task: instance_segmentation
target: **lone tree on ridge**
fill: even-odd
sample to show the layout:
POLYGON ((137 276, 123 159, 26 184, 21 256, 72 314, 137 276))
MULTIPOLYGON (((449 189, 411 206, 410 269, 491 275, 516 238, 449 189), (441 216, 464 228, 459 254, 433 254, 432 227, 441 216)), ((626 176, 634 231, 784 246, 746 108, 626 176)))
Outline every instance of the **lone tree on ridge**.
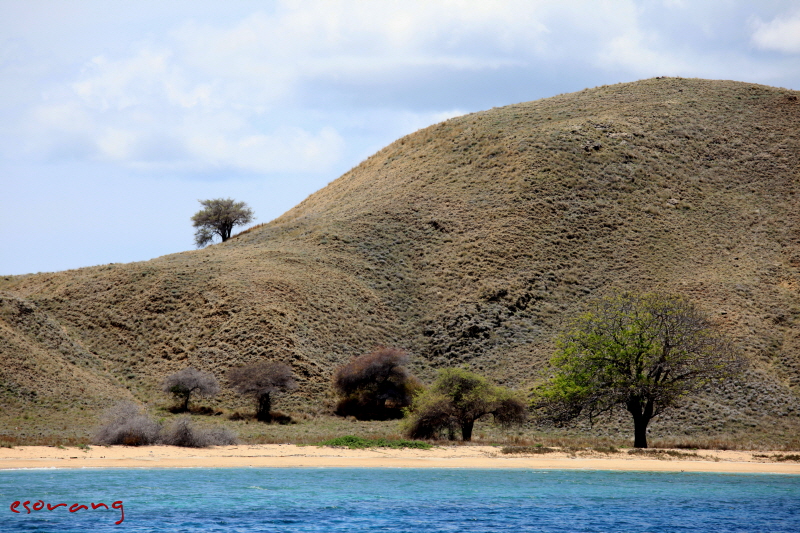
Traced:
POLYGON ((440 370, 436 379, 429 389, 415 396, 410 412, 411 414, 407 427, 408 434, 411 438, 434 439, 445 431, 452 441, 455 437, 455 430, 460 429, 463 441, 470 441, 475 421, 488 414, 492 414, 495 422, 505 426, 524 423, 526 416, 526 403, 508 388, 493 385, 484 377, 460 368, 449 368, 440 370))
POLYGON ((555 373, 549 381, 534 391, 533 409, 539 411, 542 417, 560 424, 574 419, 583 414, 591 419, 622 405, 632 415, 634 423, 634 447, 647 448, 647 423, 685 396, 717 380, 733 376, 743 369, 745 362, 741 355, 696 306, 683 297, 658 293, 644 294, 617 292, 594 303, 588 312, 578 317, 557 341, 557 350, 551 362, 555 373))
POLYGON ((181 404, 178 411, 187 412, 191 394, 196 394, 208 397, 212 397, 218 394, 220 390, 218 382, 216 378, 213 374, 201 371, 191 367, 187 367, 166 377, 162 384, 162 391, 173 394, 181 404))
POLYGON ((256 415, 257 421, 272 422, 271 412, 272 400, 271 395, 278 391, 287 391, 295 389, 297 386, 292 374, 291 368, 281 362, 258 362, 240 367, 230 369, 228 373, 229 384, 240 394, 255 397, 257 404, 256 415))
POLYGON ((215 236, 219 236, 223 243, 230 238, 233 227, 250 223, 254 218, 253 212, 245 202, 235 202, 231 199, 220 199, 198 200, 204 207, 191 218, 193 225, 197 230, 195 234, 195 243, 198 247, 202 247, 212 242, 215 236))
POLYGON ((418 379, 406 369, 410 355, 402 349, 381 347, 370 353, 356 358, 337 370, 334 376, 334 388, 340 397, 335 414, 342 416, 354 416, 360 420, 385 420, 403 417, 403 409, 411 404, 413 393, 422 387, 418 379))

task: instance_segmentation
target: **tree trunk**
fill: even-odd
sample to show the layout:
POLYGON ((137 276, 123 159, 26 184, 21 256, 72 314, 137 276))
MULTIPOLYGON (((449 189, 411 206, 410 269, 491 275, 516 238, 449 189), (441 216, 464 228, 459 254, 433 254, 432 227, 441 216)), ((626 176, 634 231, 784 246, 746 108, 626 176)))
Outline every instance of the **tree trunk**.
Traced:
POLYGON ((190 397, 190 393, 188 393, 184 395, 184 400, 181 411, 184 412, 188 411, 188 405, 190 397))
POLYGON ((462 436, 462 441, 471 441, 472 433, 473 432, 474 420, 467 420, 462 422, 461 426, 462 436))
POLYGON ((628 411, 632 414, 634 422, 634 448, 647 448, 647 427, 653 416, 654 408, 653 400, 645 400, 643 403, 640 399, 636 398, 628 401, 626 405, 628 411))
POLYGON ((634 430, 635 434, 634 441, 634 448, 647 448, 647 426, 650 420, 647 420, 642 417, 638 417, 634 416, 634 430))
POLYGON ((271 417, 270 413, 271 409, 271 399, 269 393, 264 393, 266 394, 261 394, 258 398, 258 404, 256 417, 258 421, 265 422, 271 422, 271 417))
POLYGON ((233 224, 224 224, 221 228, 220 234, 222 241, 223 242, 227 241, 230 237, 232 232, 233 224))

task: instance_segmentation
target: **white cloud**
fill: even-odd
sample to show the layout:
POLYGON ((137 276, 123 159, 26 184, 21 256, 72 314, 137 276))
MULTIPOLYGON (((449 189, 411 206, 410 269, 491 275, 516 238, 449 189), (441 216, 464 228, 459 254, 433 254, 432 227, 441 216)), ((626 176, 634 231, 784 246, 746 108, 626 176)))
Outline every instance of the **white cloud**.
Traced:
POLYGON ((88 107, 105 111, 109 109, 121 110, 143 103, 149 94, 159 90, 166 81, 168 52, 159 53, 145 49, 140 51, 133 58, 117 61, 110 61, 104 56, 94 57, 86 66, 81 80, 70 85, 75 94, 83 100, 88 107))
POLYGON ((34 109, 34 118, 43 126, 50 129, 60 131, 67 133, 79 133, 90 128, 91 118, 84 107, 73 101, 69 101, 63 103, 44 105, 38 107, 34 109))
MULTIPOLYGON (((591 52, 595 64, 602 68, 628 72, 640 77, 685 74, 687 69, 685 62, 679 59, 676 48, 663 28, 653 27, 645 9, 630 0, 625 2, 607 2, 599 5, 597 9, 592 11, 590 20, 584 22, 584 26, 587 30, 596 32, 596 48, 591 52)), ((683 3, 666 1, 663 6, 669 11, 683 9, 683 3)))
POLYGON ((755 29, 752 35, 752 41, 755 46, 761 49, 778 51, 789 54, 800 54, 800 11, 793 14, 775 18, 769 22, 764 22, 755 18, 754 25, 755 29))
POLYGON ((607 68, 620 68, 644 77, 656 75, 674 75, 685 74, 689 69, 683 62, 669 53, 661 50, 638 29, 634 28, 626 33, 611 39, 598 52, 597 57, 599 64, 607 68))
POLYGON ((541 53, 548 30, 541 20, 547 3, 513 2, 369 2, 323 1, 313 3, 281 2, 272 14, 256 12, 232 24, 193 22, 182 24, 159 40, 157 36, 125 56, 98 55, 87 62, 76 78, 49 89, 46 101, 33 110, 34 125, 40 127, 43 146, 52 156, 70 152, 80 137, 80 154, 88 150, 93 158, 144 169, 183 169, 193 171, 228 168, 248 172, 285 172, 322 171, 337 162, 346 146, 342 136, 319 115, 307 126, 291 121, 291 110, 299 94, 318 83, 372 84, 392 83, 398 72, 411 72, 415 69, 469 71, 525 66, 527 55, 541 53))
POLYGON ((368 2, 323 1, 319 2, 283 2, 272 17, 257 12, 232 27, 221 28, 208 24, 189 23, 172 33, 193 67, 223 75, 228 79, 268 83, 273 97, 283 95, 299 80, 320 76, 362 75, 409 66, 437 66, 459 68, 487 68, 519 63, 519 59, 508 59, 512 51, 524 53, 537 47, 548 30, 539 19, 541 9, 536 2, 368 2))
POLYGON ((206 132, 202 135, 188 135, 187 149, 195 158, 215 167, 232 167, 257 172, 291 172, 323 170, 336 162, 343 148, 344 140, 333 128, 324 128, 315 135, 299 128, 288 128, 271 134, 262 134, 256 133, 231 137, 206 132))
MULTIPOLYGON (((691 49, 681 34, 709 24, 704 10, 679 0, 641 4, 632 0, 555 2, 542 0, 472 1, 461 0, 357 2, 342 0, 322 0, 314 2, 279 1, 269 12, 257 11, 226 22, 199 17, 175 24, 170 31, 150 35, 146 41, 129 45, 129 51, 100 54, 85 62, 83 69, 44 90, 46 98, 32 113, 32 140, 53 156, 89 157, 142 169, 167 169, 197 172, 230 170, 255 173, 323 171, 332 169, 348 150, 344 133, 328 108, 346 103, 364 113, 378 111, 362 104, 385 108, 395 107, 397 124, 387 124, 386 131, 405 130, 420 117, 448 116, 448 109, 465 107, 458 98, 471 92, 477 100, 494 72, 515 72, 521 84, 533 82, 542 66, 576 78, 586 68, 630 78, 666 74, 727 76, 720 64, 741 66, 735 58, 717 62, 713 54, 691 49), (668 13, 683 25, 659 28, 660 19, 668 13), (425 101, 428 94, 435 95, 438 108, 425 101)), ((759 24, 752 39, 760 46, 787 51, 800 49, 800 17, 759 24)))
POLYGON ((320 171, 330 167, 341 155, 344 143, 341 136, 331 127, 322 127, 315 133, 298 127, 274 126, 270 130, 253 124, 262 110, 237 98, 236 90, 249 94, 254 103, 262 92, 252 83, 246 86, 225 87, 219 74, 212 71, 195 76, 172 51, 145 48, 128 58, 113 61, 100 55, 89 62, 78 80, 68 85, 71 91, 55 90, 48 97, 48 102, 33 109, 34 124, 44 129, 44 149, 54 156, 75 155, 67 152, 89 153, 92 158, 149 170, 205 171, 209 169, 231 169, 256 173, 320 171))

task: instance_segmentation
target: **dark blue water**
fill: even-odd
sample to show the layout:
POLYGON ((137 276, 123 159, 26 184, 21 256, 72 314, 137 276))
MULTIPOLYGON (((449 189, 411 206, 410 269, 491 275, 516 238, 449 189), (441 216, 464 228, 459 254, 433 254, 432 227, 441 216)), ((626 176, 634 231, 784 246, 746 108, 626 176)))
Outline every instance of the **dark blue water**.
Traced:
POLYGON ((88 531, 181 532, 533 532, 800 532, 800 476, 623 472, 424 469, 145 469, 0 471, 0 532, 84 532, 88 531), (20 504, 15 515, 9 508, 14 501, 26 502, 81 504, 122 502, 119 509, 79 509, 72 514, 66 507, 28 512, 20 504), (123 510, 124 522, 116 526, 123 510))

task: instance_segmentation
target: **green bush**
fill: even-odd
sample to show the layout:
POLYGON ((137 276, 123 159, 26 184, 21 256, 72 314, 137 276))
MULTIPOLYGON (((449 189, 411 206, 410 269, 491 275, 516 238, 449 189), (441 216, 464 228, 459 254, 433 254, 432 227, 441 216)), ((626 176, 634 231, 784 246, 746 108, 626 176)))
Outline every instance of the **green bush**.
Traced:
POLYGON ((419 441, 396 439, 398 440, 376 439, 369 439, 351 435, 347 436, 339 437, 318 443, 318 446, 343 447, 351 449, 378 448, 388 448, 399 449, 403 448, 430 449, 433 445, 419 441))
POLYGON ((493 385, 484 377, 464 369, 457 368, 441 369, 436 380, 429 389, 415 396, 406 425, 407 435, 412 438, 438 438, 444 434, 452 441, 459 428, 464 441, 470 441, 475 421, 486 415, 491 414, 495 422, 505 426, 524 423, 526 416, 525 401, 513 391, 507 388, 493 385))

